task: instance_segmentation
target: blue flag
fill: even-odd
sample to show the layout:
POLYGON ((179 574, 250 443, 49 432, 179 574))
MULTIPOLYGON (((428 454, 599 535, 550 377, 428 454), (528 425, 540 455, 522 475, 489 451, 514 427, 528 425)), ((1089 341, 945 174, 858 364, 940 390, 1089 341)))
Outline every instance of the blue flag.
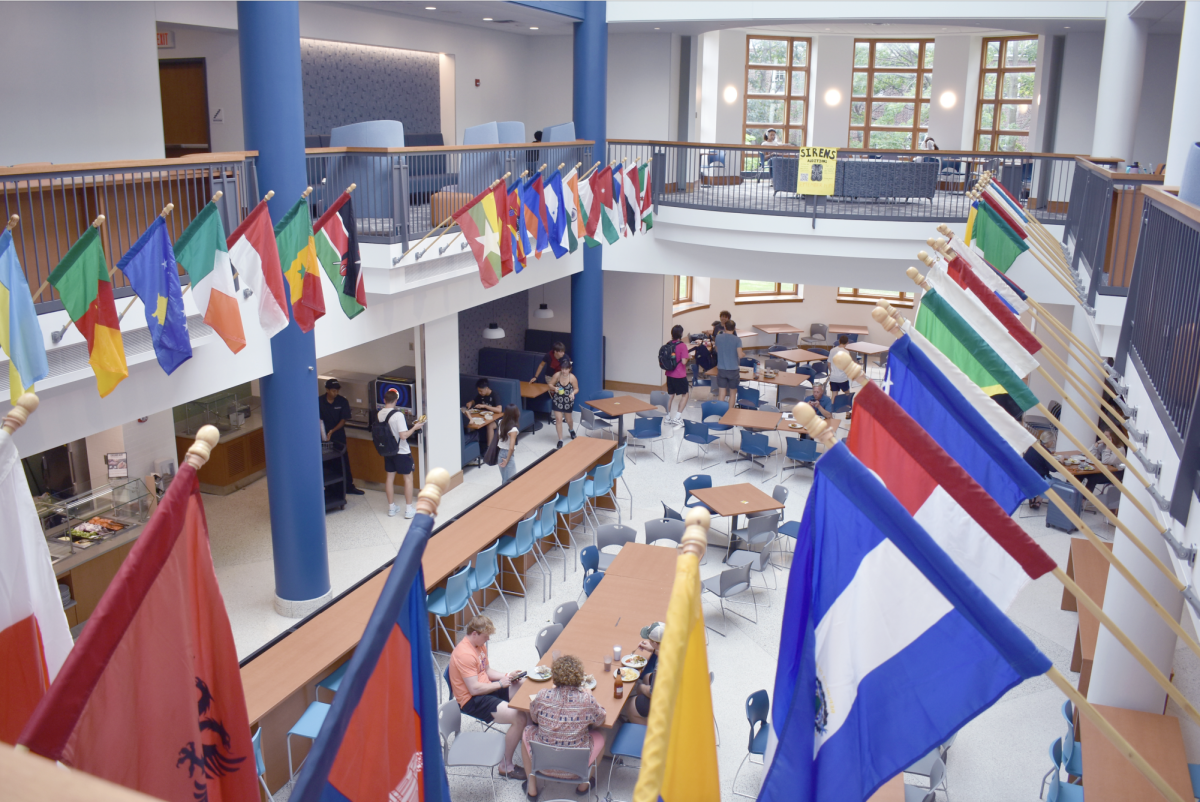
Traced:
POLYGON ((439 738, 436 681, 433 670, 421 559, 434 522, 432 517, 419 512, 412 522, 360 642, 318 736, 306 760, 291 799, 295 802, 375 802, 392 799, 408 802, 451 802, 439 738))
POLYGON ((561 174, 556 170, 551 173, 544 190, 546 195, 548 235, 549 245, 556 258, 560 258, 569 252, 564 244, 566 240, 566 228, 571 224, 564 201, 565 192, 561 174), (554 208, 551 212, 552 203, 554 208))
POLYGON ((522 187, 522 204, 526 212, 527 225, 535 223, 535 229, 527 232, 530 236, 535 237, 534 250, 538 254, 549 248, 549 233, 547 226, 542 174, 538 171, 525 181, 522 187))
POLYGON ((0 236, 0 347, 9 357, 10 400, 15 404, 20 395, 48 376, 48 363, 42 334, 30 290, 17 255, 11 232, 6 230, 0 236))
POLYGON ((931 539, 872 473, 840 442, 819 460, 797 538, 787 593, 775 687, 773 725, 779 743, 758 798, 761 802, 863 802, 885 782, 938 745, 1023 680, 1047 672, 1052 665, 931 539))
POLYGON ((192 352, 176 262, 164 219, 160 215, 122 258, 117 266, 123 271, 145 308, 145 315, 157 359, 166 373, 170 374, 192 356, 192 352))

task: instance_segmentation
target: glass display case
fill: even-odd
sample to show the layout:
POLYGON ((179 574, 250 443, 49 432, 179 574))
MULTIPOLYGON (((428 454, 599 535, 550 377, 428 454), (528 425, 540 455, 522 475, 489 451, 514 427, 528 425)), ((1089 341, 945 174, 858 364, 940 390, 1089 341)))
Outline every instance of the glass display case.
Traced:
POLYGON ((240 430, 249 420, 259 406, 259 399, 249 394, 249 384, 188 402, 184 406, 176 408, 176 433, 181 436, 195 435, 203 425, 215 425, 222 433, 240 430))
POLYGON ((92 548, 147 520, 152 508, 152 495, 141 478, 116 481, 79 494, 64 498, 41 496, 34 500, 40 517, 54 563, 85 549, 92 548))

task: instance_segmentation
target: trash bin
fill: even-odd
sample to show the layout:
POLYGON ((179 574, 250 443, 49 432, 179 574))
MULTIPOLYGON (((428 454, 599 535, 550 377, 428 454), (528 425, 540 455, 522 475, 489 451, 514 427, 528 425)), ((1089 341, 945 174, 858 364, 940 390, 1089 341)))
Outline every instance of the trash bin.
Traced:
MULTIPOLYGON (((1069 484, 1060 480, 1052 479, 1048 481, 1051 488, 1078 516, 1081 512, 1083 499, 1080 492, 1069 484)), ((1055 504, 1051 503, 1047 509, 1046 526, 1055 528, 1068 533, 1074 532, 1077 528, 1055 504)))

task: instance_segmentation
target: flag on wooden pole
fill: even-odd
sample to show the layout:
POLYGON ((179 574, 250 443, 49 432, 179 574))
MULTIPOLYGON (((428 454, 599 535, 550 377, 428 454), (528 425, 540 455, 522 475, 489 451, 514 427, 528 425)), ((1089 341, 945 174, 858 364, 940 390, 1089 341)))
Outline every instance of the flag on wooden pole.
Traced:
POLYGON ((217 203, 211 201, 197 215, 175 244, 175 260, 188 272, 193 300, 205 321, 221 338, 234 354, 239 352, 247 345, 233 278, 231 262, 217 203))
POLYGON ((229 258, 245 284, 257 298, 259 322, 269 338, 288 326, 290 301, 284 283, 278 248, 266 200, 259 203, 227 240, 229 258))
POLYGON ((307 197, 301 197, 293 206, 275 228, 275 235, 284 277, 289 288, 292 314, 301 330, 306 333, 312 330, 316 321, 325 314, 324 300, 318 271, 320 267, 307 197))
POLYGON ((32 390, 36 382, 46 378, 49 371, 44 342, 33 300, 16 252, 11 232, 7 230, 0 234, 0 347, 9 357, 9 374, 10 400, 14 404, 21 395, 32 390))
POLYGON ((343 192, 313 226, 317 256, 327 276, 337 291, 338 301, 347 317, 352 319, 366 309, 366 295, 352 202, 349 192, 343 192))

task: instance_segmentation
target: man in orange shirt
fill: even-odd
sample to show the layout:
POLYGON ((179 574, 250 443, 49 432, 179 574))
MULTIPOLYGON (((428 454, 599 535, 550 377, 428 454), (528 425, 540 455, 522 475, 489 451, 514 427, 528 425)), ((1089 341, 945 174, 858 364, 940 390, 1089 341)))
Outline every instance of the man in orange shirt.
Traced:
POLYGON ((483 721, 511 725, 505 737, 505 752, 498 771, 501 775, 514 780, 526 780, 526 772, 510 760, 521 743, 521 736, 529 720, 524 712, 510 708, 507 702, 520 686, 520 681, 515 679, 523 673, 516 671, 505 674, 491 668, 488 661, 487 642, 495 631, 494 623, 487 616, 476 616, 467 624, 467 633, 452 652, 449 665, 449 673, 451 688, 462 712, 483 721))

